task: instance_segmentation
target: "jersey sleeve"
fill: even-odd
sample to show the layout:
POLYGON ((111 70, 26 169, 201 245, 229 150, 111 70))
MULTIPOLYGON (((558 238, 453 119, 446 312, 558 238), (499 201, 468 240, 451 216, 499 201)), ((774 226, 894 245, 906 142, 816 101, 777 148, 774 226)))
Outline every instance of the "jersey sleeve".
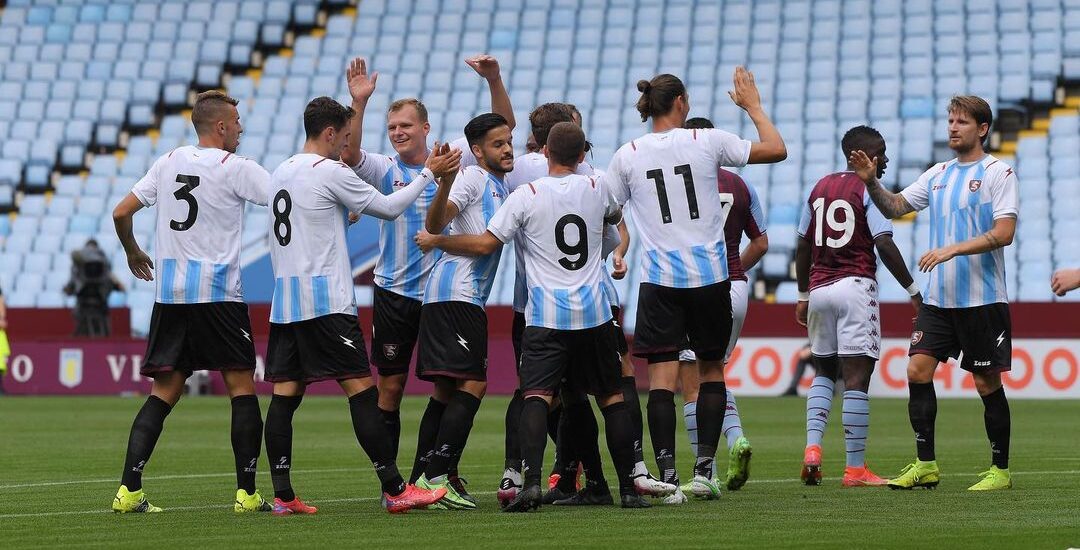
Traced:
POLYGON ((351 169, 340 163, 334 163, 336 168, 326 177, 326 185, 334 198, 351 212, 362 213, 374 199, 378 193, 376 189, 364 181, 351 169))
POLYGON ((133 187, 131 191, 140 202, 146 207, 151 207, 155 205, 157 200, 159 181, 159 176, 162 166, 168 157, 168 154, 159 158, 151 167, 148 171, 133 187))
POLYGON ((254 161, 246 158, 239 158, 232 162, 236 162, 236 169, 233 180, 235 184, 236 194, 244 200, 262 206, 267 206, 269 199, 270 174, 261 166, 254 161))
POLYGON ((922 174, 915 182, 908 186, 900 192, 901 196, 917 211, 923 210, 929 206, 929 183, 933 172, 941 170, 937 165, 922 174))
POLYGON ((892 221, 885 217, 873 202, 870 197, 868 192, 864 191, 864 209, 866 213, 867 224, 872 237, 874 238, 886 234, 892 235, 893 231, 892 221))
POLYGON ((601 245, 601 257, 606 258, 618 247, 621 242, 621 236, 616 225, 605 224, 601 245))
POLYGON ((811 223, 812 213, 810 206, 809 200, 804 200, 802 205, 797 233, 800 238, 806 239, 810 224, 811 223))
POLYGON ((361 149, 361 157, 359 163, 355 166, 351 168, 359 178, 380 190, 384 194, 392 192, 390 189, 384 189, 382 185, 385 175, 390 169, 393 162, 391 158, 384 155, 369 153, 361 149))
POLYGON ((601 177, 601 183, 613 199, 617 205, 622 206, 628 201, 630 196, 629 179, 628 174, 625 173, 622 149, 620 149, 613 157, 606 172, 601 177))
POLYGON ((744 232, 748 238, 753 239, 758 237, 767 232, 767 224, 766 215, 761 202, 754 186, 748 183, 745 183, 749 198, 749 216, 745 227, 744 232))
POLYGON ((703 133, 710 150, 715 158, 716 164, 729 167, 738 167, 745 166, 749 159, 751 142, 729 132, 717 129, 700 129, 696 132, 703 133))
POLYGON ((510 194, 504 203, 494 214, 487 227, 488 231, 505 244, 511 241, 525 221, 527 209, 528 195, 532 192, 526 187, 522 187, 510 194))
POLYGON ((464 210, 481 196, 483 189, 482 173, 472 170, 463 170, 455 180, 449 192, 448 201, 452 203, 457 207, 459 212, 464 210))
POLYGON ((477 159, 473 153, 466 137, 460 137, 450 142, 451 149, 457 149, 462 152, 460 164, 461 169, 465 169, 466 167, 478 165, 477 159))
POLYGON ((997 219, 1005 217, 1011 217, 1016 218, 1018 215, 1018 181, 1015 172, 1009 167, 991 182, 991 191, 993 214, 993 218, 997 219))

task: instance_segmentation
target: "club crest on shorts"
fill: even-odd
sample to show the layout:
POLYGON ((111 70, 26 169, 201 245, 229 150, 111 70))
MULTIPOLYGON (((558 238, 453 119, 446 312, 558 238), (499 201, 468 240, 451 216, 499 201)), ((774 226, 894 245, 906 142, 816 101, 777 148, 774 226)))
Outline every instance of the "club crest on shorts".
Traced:
POLYGON ((913 346, 917 344, 922 340, 923 336, 923 331, 914 331, 911 337, 911 345, 913 346))
POLYGON ((383 354, 387 359, 392 360, 396 358, 398 350, 398 344, 383 344, 383 354))
POLYGON ((981 187, 982 183, 981 179, 973 179, 969 181, 968 186, 969 191, 975 193, 981 187))

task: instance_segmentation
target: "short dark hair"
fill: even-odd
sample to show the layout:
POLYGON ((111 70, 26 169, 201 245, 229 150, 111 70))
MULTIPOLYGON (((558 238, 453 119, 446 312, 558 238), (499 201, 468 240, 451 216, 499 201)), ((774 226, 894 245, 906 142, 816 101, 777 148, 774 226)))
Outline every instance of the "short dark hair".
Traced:
POLYGON ((636 106, 643 122, 647 121, 649 117, 657 118, 670 112, 677 97, 686 95, 686 89, 682 81, 676 76, 664 73, 656 76, 649 80, 639 80, 636 87, 642 94, 637 102, 636 106))
POLYGON ((202 134, 211 131, 214 123, 227 115, 222 111, 225 107, 238 105, 238 100, 229 96, 225 92, 218 90, 211 90, 197 94, 191 115, 191 121, 197 133, 202 134))
POLYGON ((841 141, 841 147, 845 158, 849 158, 853 151, 857 150, 861 150, 869 156, 880 148, 885 149, 885 142, 880 132, 873 128, 865 125, 859 125, 848 130, 844 135, 841 141))
POLYGON ((310 101, 304 110, 304 126, 307 139, 316 139, 326 128, 331 127, 339 132, 355 114, 354 110, 339 103, 331 97, 321 96, 310 101))
POLYGON ((530 113, 529 118, 533 136, 538 146, 543 147, 547 142, 549 132, 554 125, 561 122, 573 122, 573 112, 569 106, 563 103, 552 102, 543 104, 537 107, 530 113))
POLYGON ((983 137, 982 142, 984 146, 988 142, 993 123, 993 115, 992 110, 987 101, 980 97, 972 95, 959 95, 951 97, 947 112, 959 111, 967 114, 973 117, 978 125, 985 123, 989 126, 986 136, 983 137))
POLYGON ((571 111, 572 115, 576 116, 578 120, 583 122, 583 118, 581 113, 579 109, 577 108, 575 104, 569 103, 564 103, 571 111))
POLYGON ((548 137, 547 149, 549 158, 562 166, 571 166, 576 165, 584 152, 586 143, 584 132, 578 125, 572 122, 559 122, 552 127, 548 137))
POLYGON ((428 122, 429 115, 426 107, 419 99, 413 98, 405 98, 393 101, 389 106, 387 112, 390 113, 398 111, 407 106, 413 106, 417 112, 419 119, 423 122, 428 122))
POLYGON ((694 117, 686 120, 683 127, 687 129, 710 129, 715 127, 710 119, 703 117, 694 117))
POLYGON ((494 113, 485 113, 475 117, 467 123, 464 129, 465 136, 470 146, 476 145, 480 144, 489 131, 500 126, 508 126, 507 120, 501 115, 494 113))

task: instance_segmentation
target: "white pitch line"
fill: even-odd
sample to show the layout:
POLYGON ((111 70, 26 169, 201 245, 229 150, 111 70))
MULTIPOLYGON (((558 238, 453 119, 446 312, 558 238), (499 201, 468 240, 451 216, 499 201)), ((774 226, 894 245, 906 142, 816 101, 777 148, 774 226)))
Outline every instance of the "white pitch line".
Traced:
MULTIPOLYGON (((113 483, 119 481, 115 478, 109 478, 107 479, 96 479, 27 483, 23 484, 1 485, 0 489, 8 489, 42 487, 86 484, 109 483, 113 483)), ((223 477, 231 477, 236 475, 234 471, 227 473, 197 474, 151 476, 142 478, 147 481, 161 480, 192 479, 223 477)), ((323 473, 362 471, 362 468, 335 468, 331 469, 298 470, 291 472, 294 474, 323 473)))
MULTIPOLYGON (((96 510, 60 511, 29 513, 0 514, 1 519, 103 514, 112 513, 107 509, 94 509, 96 510)), ((1060 471, 1030 471, 1012 472, 1012 475, 1036 476, 1041 475, 1075 475, 1080 474, 1080 470, 1062 470, 1060 471)), ((211 505, 207 506, 181 506, 165 508, 165 511, 193 511, 219 509, 227 509, 229 505, 211 505)), ((314 500, 308 502, 315 503, 335 503, 376 501, 381 499, 372 497, 343 498, 314 500)), ((792 478, 770 479, 752 479, 749 484, 800 483, 800 479, 792 478)), ((153 479, 179 479, 201 477, 222 477, 235 475, 235 472, 226 474, 206 474, 187 476, 174 476, 158 477, 153 479)), ((315 473, 319 472, 352 471, 352 469, 332 469, 328 470, 312 470, 298 471, 293 473, 315 473)), ((974 477, 978 475, 971 473, 960 473, 941 476, 974 477)), ((484 496, 497 494, 493 491, 472 492, 471 494, 484 496)), ((838 477, 826 477, 822 479, 834 481, 842 479, 838 477)), ((96 483, 100 480, 86 480, 85 483, 96 483)), ((76 481, 62 483, 81 483, 76 481)), ((106 481, 115 482, 111 479, 106 481)))

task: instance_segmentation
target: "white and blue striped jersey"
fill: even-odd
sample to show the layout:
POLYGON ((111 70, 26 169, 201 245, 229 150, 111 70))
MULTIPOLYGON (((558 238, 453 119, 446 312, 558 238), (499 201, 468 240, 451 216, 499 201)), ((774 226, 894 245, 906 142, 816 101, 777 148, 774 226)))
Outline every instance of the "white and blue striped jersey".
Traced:
POLYGON ((617 226, 613 225, 606 225, 603 234, 601 250, 601 256, 603 260, 601 267, 603 292, 610 305, 614 307, 621 307, 621 302, 611 273, 607 268, 606 261, 609 256, 621 242, 621 238, 617 226))
MULTIPOLYGON (((514 169, 506 175, 505 180, 508 192, 512 193, 520 186, 544 177, 548 176, 548 158, 541 153, 527 153, 516 158, 514 162, 514 169)), ((517 312, 524 312, 528 299, 528 286, 523 253, 517 251, 521 250, 524 243, 520 235, 514 239, 515 248, 515 283, 513 303, 513 309, 517 312)), ((577 166, 576 174, 590 176, 594 175, 594 168, 584 161, 577 166)))
MULTIPOLYGON (((455 301, 465 302, 484 307, 489 296, 502 252, 501 248, 490 254, 476 257, 444 253, 436 262, 428 279, 424 295, 424 303, 455 301)), ((506 199, 507 193, 504 183, 478 166, 469 166, 459 173, 449 192, 448 200, 458 208, 458 213, 450 223, 448 235, 464 234, 471 235, 483 233, 488 223, 506 199)))
POLYGON ((157 206, 155 262, 158 271, 156 279, 156 301, 165 304, 185 304, 243 301, 239 262, 245 202, 266 206, 270 175, 256 162, 220 149, 183 146, 159 158, 145 176, 134 185, 131 193, 146 207, 157 206))
POLYGON ((744 166, 749 158, 750 142, 725 131, 714 129, 679 129, 647 134, 624 145, 616 152, 603 179, 619 205, 629 203, 629 211, 641 240, 641 281, 672 288, 696 288, 724 281, 729 277, 724 228, 727 215, 717 187, 718 166, 744 166))
POLYGON ((372 186, 363 181, 344 163, 314 154, 302 153, 288 158, 273 173, 269 190, 270 218, 270 253, 275 280, 270 319, 272 323, 293 323, 332 314, 356 315, 353 277, 346 239, 347 212, 368 213, 385 219, 400 215, 414 198, 435 179, 426 168, 408 187, 406 191, 386 198, 372 186))
MULTIPOLYGON (((428 209, 437 192, 437 184, 433 182, 421 192, 421 196, 399 217, 393 220, 380 220, 379 256, 374 269, 374 281, 380 288, 422 302, 428 276, 441 252, 437 250, 430 254, 424 254, 415 243, 414 237, 424 226, 428 209)), ((396 155, 392 157, 361 151, 361 160, 353 169, 359 177, 373 186, 382 194, 388 195, 404 188, 423 171, 424 166, 408 165, 396 155)), ((465 150, 463 156, 472 154, 465 150)))
POLYGON ((605 323, 611 319, 611 304, 603 289, 604 261, 601 253, 605 218, 618 213, 618 208, 596 178, 573 174, 541 178, 518 188, 490 222, 487 229, 505 244, 517 235, 524 237, 523 249, 530 297, 525 312, 526 325, 561 330, 577 330, 591 328, 605 323))
MULTIPOLYGON (((929 209, 930 223, 930 248, 938 248, 969 240, 989 231, 997 218, 1018 216, 1018 181, 1011 167, 989 154, 980 161, 960 164, 956 159, 933 166, 900 193, 915 210, 929 209)), ((944 308, 964 308, 996 303, 1007 303, 1004 254, 1002 247, 989 252, 956 257, 933 268, 923 294, 925 303, 944 308)))

